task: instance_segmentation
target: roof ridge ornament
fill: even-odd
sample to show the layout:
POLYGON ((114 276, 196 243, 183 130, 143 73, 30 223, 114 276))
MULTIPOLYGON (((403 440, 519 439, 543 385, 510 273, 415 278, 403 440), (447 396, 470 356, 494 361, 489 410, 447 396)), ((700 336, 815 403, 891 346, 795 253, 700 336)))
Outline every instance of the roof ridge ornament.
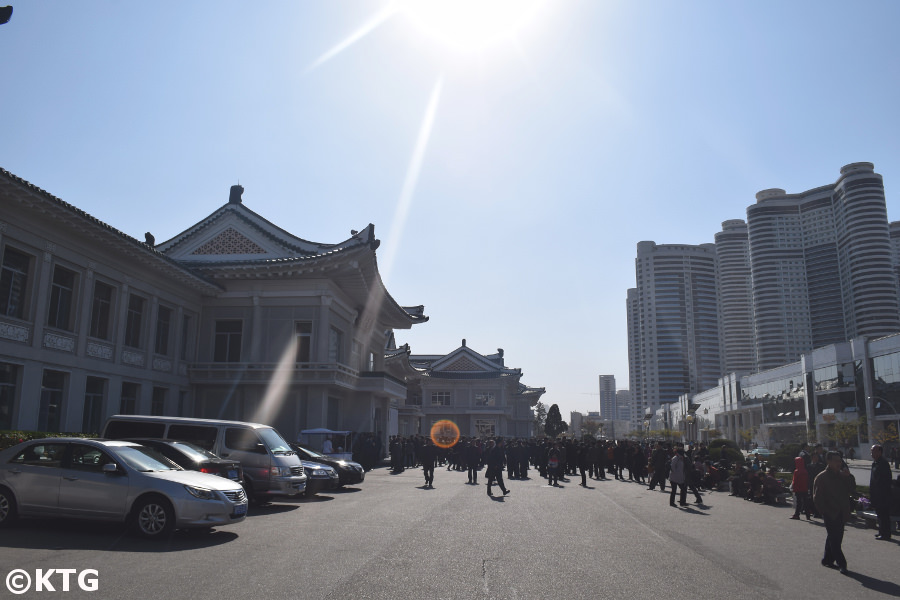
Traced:
POLYGON ((229 204, 242 204, 242 200, 241 196, 244 191, 244 189, 240 184, 231 186, 230 191, 229 200, 229 204))

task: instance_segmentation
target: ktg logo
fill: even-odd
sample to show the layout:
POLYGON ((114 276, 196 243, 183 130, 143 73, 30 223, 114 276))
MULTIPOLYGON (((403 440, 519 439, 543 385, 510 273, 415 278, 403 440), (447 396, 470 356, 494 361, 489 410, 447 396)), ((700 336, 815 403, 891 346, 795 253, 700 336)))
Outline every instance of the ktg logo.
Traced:
POLYGON ((7 589, 12 593, 17 595, 26 593, 33 588, 35 592, 55 592, 59 586, 59 591, 69 592, 72 587, 73 578, 80 589, 87 592, 97 591, 99 586, 99 574, 97 570, 91 569, 86 569, 79 571, 75 569, 36 569, 33 577, 29 572, 23 569, 16 569, 9 572, 6 578, 7 589))

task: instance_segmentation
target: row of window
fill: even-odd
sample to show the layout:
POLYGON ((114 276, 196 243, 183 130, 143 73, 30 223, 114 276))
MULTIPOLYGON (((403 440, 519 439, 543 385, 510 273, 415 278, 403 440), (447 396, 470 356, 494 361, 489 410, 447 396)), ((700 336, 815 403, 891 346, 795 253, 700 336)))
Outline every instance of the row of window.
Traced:
MULTIPOLYGON (((479 407, 491 407, 496 406, 496 398, 494 392, 481 392, 474 395, 474 406, 479 407)), ((431 392, 431 406, 452 406, 452 392, 444 391, 431 392)), ((416 394, 408 397, 408 403, 412 405, 422 406, 422 399, 420 395, 416 394)))
MULTIPOLYGON (((42 376, 37 430, 42 431, 58 432, 64 429, 61 419, 68 389, 69 373, 45 369, 42 376)), ((85 385, 81 432, 99 434, 104 416, 104 406, 108 393, 108 380, 104 378, 88 376, 85 385)), ((12 429, 13 416, 21 367, 7 363, 0 363, 0 430, 12 429)), ((141 384, 126 381, 121 383, 120 403, 116 412, 120 414, 136 414, 141 393, 141 384)), ((154 386, 152 390, 150 415, 165 415, 169 392, 168 388, 154 386)), ((184 392, 178 401, 183 402, 184 392)), ((179 415, 183 407, 179 406, 179 415)))
MULTIPOLYGON (((29 281, 33 276, 34 257, 7 245, 0 263, 0 315, 29 321, 28 308, 31 302, 29 281)), ((77 303, 78 273, 56 264, 53 269, 48 299, 46 326, 65 331, 74 331, 77 303)), ((115 287, 102 281, 95 281, 92 292, 90 320, 88 326, 88 335, 94 338, 110 341, 113 335, 113 318, 115 314, 115 287)), ((139 349, 144 344, 144 331, 147 314, 147 299, 133 292, 128 298, 125 320, 124 345, 139 349)), ((173 323, 173 309, 165 306, 158 306, 154 350, 159 355, 170 355, 173 323)), ((181 359, 186 359, 189 351, 189 334, 192 325, 190 316, 185 316, 182 321, 181 359)))

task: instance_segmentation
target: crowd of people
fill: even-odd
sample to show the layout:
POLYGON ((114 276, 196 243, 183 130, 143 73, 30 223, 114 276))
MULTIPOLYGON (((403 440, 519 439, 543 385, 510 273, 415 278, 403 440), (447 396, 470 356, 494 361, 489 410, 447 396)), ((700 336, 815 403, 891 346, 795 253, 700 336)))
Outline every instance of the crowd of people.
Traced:
MULTIPOLYGON (((547 439, 462 438, 450 447, 438 447, 427 436, 393 436, 390 441, 391 468, 395 473, 422 465, 427 488, 433 488, 435 467, 444 467, 448 470, 467 471, 469 484, 478 485, 478 473, 486 466, 487 494, 493 497, 492 486, 496 485, 504 495, 510 494, 502 478, 528 480, 535 473, 550 486, 559 487, 571 477, 580 478, 580 486, 588 487, 587 479, 631 481, 665 492, 668 485, 670 506, 688 506, 687 493, 691 492, 697 505, 703 505, 703 493, 716 490, 727 491, 748 501, 774 505, 792 496, 794 509, 790 519, 822 519, 827 533, 822 565, 847 573, 847 562, 841 550, 844 526, 848 520, 857 495, 856 483, 841 453, 833 450, 826 453, 822 445, 802 444, 794 461, 794 472, 780 474, 777 468, 765 465, 758 456, 750 460, 730 461, 724 444, 712 450, 704 443, 686 445, 660 441, 547 439)), ((893 481, 888 456, 896 465, 900 452, 895 447, 887 457, 883 448, 877 444, 872 447, 871 503, 877 515, 879 540, 891 540, 891 514, 900 512, 900 475, 893 481)))

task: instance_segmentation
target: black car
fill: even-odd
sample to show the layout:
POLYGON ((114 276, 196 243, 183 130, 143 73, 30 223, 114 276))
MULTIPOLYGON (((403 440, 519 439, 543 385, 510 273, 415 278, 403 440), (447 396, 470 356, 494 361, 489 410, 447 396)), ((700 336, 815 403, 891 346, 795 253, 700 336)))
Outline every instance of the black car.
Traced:
POLYGON ((220 476, 243 484, 243 474, 240 462, 222 458, 197 445, 188 442, 164 439, 135 438, 128 440, 154 449, 170 460, 186 470, 193 470, 220 476))
POLYGON ((338 473, 339 479, 338 486, 350 485, 362 483, 365 477, 365 471, 361 465, 356 462, 337 459, 320 453, 306 446, 294 443, 289 444, 298 455, 301 460, 314 462, 330 466, 338 473))

